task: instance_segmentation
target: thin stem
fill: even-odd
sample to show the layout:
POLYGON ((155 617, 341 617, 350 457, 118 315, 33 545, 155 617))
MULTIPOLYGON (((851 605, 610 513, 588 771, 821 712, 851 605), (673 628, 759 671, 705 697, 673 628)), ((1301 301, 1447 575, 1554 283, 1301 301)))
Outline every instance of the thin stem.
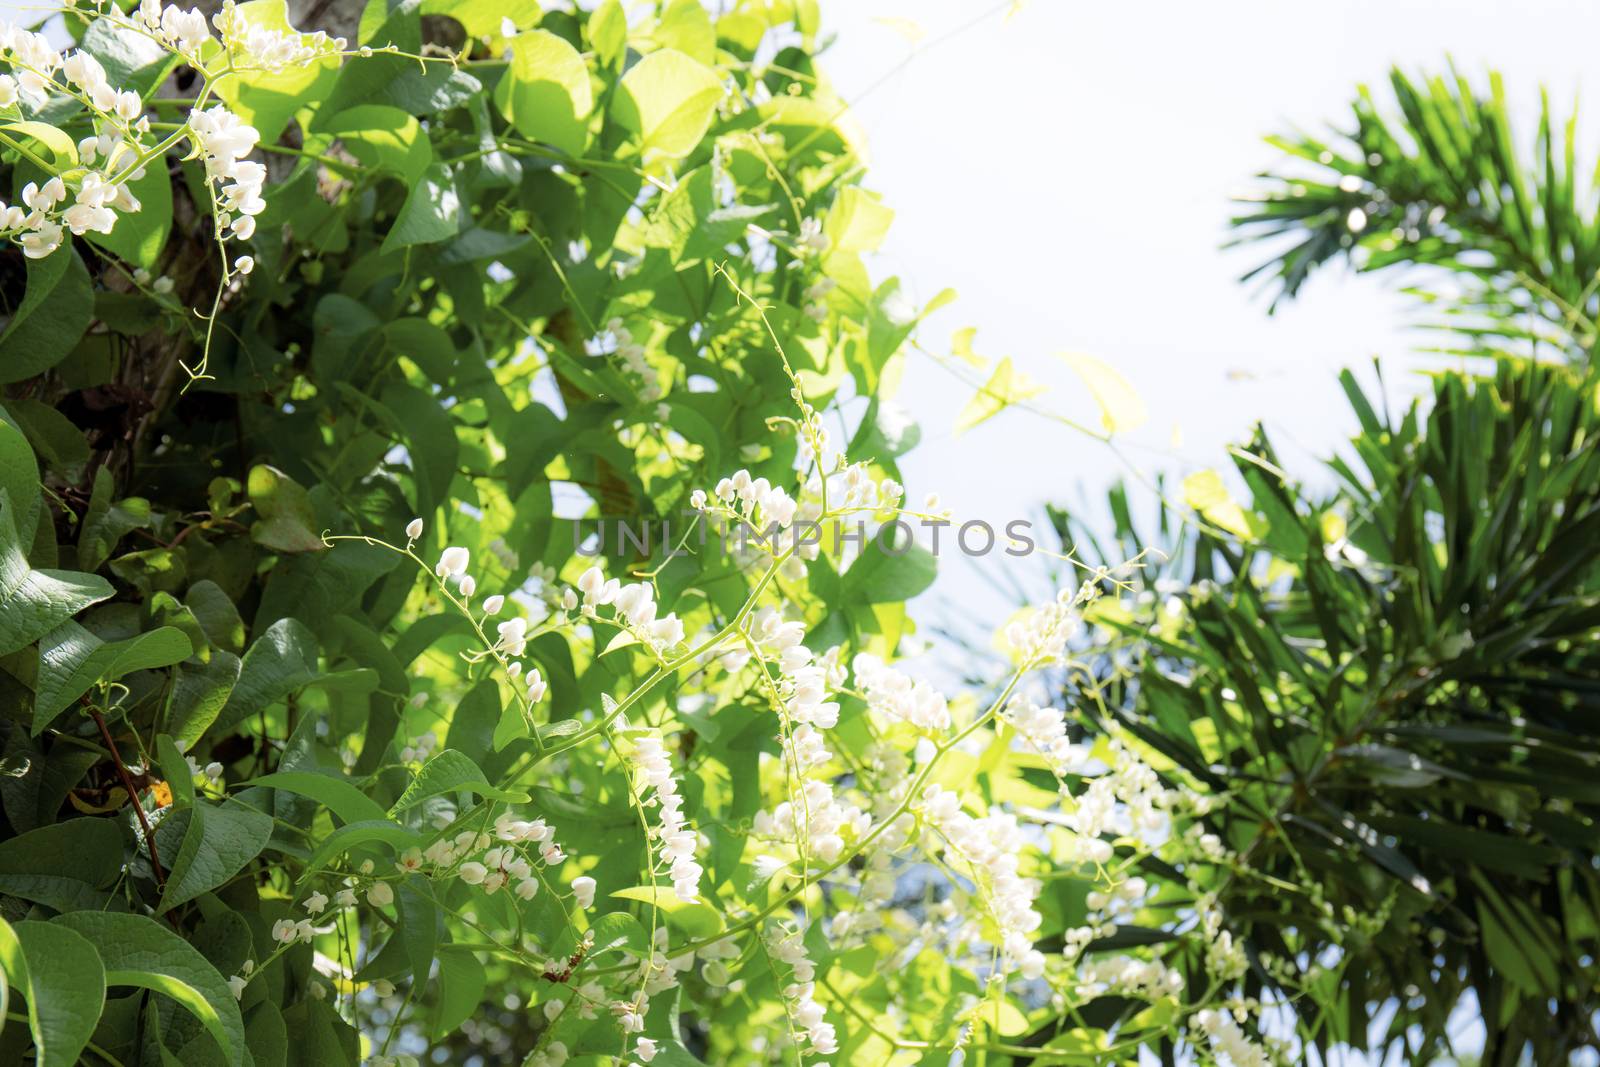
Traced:
POLYGON ((166 874, 160 861, 154 836, 144 811, 138 790, 112 738, 104 718, 98 709, 89 704, 88 709, 98 728, 136 814, 146 843, 153 870, 159 885, 164 888, 166 881, 166 874))

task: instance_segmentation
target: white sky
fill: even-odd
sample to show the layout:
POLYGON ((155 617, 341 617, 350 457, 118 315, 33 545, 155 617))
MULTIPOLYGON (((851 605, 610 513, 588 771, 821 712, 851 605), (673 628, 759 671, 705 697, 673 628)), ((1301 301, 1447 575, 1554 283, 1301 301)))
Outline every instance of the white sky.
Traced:
MULTIPOLYGON (((822 62, 867 132, 872 155, 867 182, 898 214, 874 274, 899 274, 921 301, 950 285, 962 298, 924 328, 923 343, 943 347, 959 326, 978 326, 977 352, 1005 356, 1053 389, 1041 400, 1093 425, 1097 409, 1055 351, 1087 351, 1119 368, 1146 401, 1152 417, 1131 454, 1143 466, 1187 470, 1227 464, 1222 448, 1263 418, 1274 441, 1310 474, 1311 458, 1339 444, 1350 424, 1336 372, 1383 354, 1398 390, 1415 390, 1421 337, 1404 324, 1409 303, 1384 276, 1356 277, 1336 267, 1316 277, 1298 300, 1268 318, 1265 299, 1235 281, 1262 257, 1260 250, 1222 251, 1230 195, 1275 157, 1261 137, 1295 126, 1317 132, 1345 118, 1357 82, 1381 84, 1390 65, 1439 71, 1448 55, 1470 75, 1497 66, 1525 116, 1518 139, 1530 143, 1539 82, 1565 114, 1600 38, 1600 5, 1562 0, 1352 0, 1332 5, 1263 0, 1165 0, 1135 4, 1033 0, 1008 21, 1000 12, 919 56, 863 99, 858 96, 912 50, 907 38, 878 18, 912 18, 933 40, 994 8, 990 0, 822 0, 825 21, 839 37, 822 62), (1183 428, 1177 463, 1169 453, 1174 423, 1183 428)), ((971 390, 920 357, 899 396, 923 426, 922 444, 902 461, 913 499, 935 489, 958 516, 994 520, 1035 514, 1042 501, 1096 493, 1119 472, 1117 460, 1098 443, 1026 413, 1010 411, 958 439, 950 431, 971 390)), ((935 595, 961 597, 963 610, 996 617, 1006 601, 983 595, 982 581, 947 562, 935 595)), ((1034 578, 1038 565, 1005 560, 991 565, 1034 578)))

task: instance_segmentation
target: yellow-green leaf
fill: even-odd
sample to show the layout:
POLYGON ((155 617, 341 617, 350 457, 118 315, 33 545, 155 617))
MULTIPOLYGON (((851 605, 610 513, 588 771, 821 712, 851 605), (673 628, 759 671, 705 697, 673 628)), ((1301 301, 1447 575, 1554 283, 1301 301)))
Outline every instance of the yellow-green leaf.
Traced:
POLYGON ((725 90, 713 71, 689 56, 673 49, 662 49, 646 56, 622 78, 613 112, 620 126, 639 135, 641 150, 647 157, 682 158, 694 149, 705 134, 725 90))
POLYGON ((1002 358, 988 380, 969 401, 958 417, 955 428, 957 434, 964 433, 992 417, 1011 405, 1039 395, 1045 391, 1045 387, 1031 380, 1022 372, 1015 369, 1010 358, 1002 358))
POLYGON ((1058 353, 1058 357, 1076 372, 1083 380, 1100 409, 1102 425, 1109 435, 1135 430, 1148 421, 1148 411, 1142 399, 1124 377, 1113 368, 1095 357, 1078 353, 1058 353))
POLYGON ((612 892, 611 897, 653 903, 662 912, 668 922, 695 938, 712 937, 723 930, 721 913, 705 901, 686 902, 678 898, 670 886, 637 886, 612 892))
POLYGON ((593 95, 587 67, 579 53, 564 39, 544 30, 530 30, 512 39, 512 61, 495 91, 495 103, 509 122, 525 137, 552 145, 573 156, 582 155, 588 136, 587 120, 593 107, 593 95))
POLYGON ((876 195, 850 185, 840 192, 833 207, 828 214, 825 230, 831 241, 831 248, 839 252, 856 253, 875 251, 881 246, 895 213, 883 204, 876 195))
POLYGON ((1244 540, 1250 540, 1256 536, 1258 521, 1252 519, 1233 498, 1216 469, 1207 469, 1187 476, 1182 483, 1185 503, 1198 512, 1209 523, 1244 540))

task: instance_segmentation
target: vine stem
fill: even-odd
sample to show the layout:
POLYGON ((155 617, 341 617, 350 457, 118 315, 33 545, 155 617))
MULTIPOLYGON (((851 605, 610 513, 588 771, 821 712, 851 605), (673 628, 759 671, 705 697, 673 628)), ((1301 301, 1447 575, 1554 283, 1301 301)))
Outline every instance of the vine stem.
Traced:
POLYGON ((135 811, 144 836, 149 855, 158 884, 164 889, 166 882, 166 874, 160 862, 153 833, 140 801, 139 794, 131 775, 123 761, 100 711, 90 705, 89 711, 97 726, 135 811))

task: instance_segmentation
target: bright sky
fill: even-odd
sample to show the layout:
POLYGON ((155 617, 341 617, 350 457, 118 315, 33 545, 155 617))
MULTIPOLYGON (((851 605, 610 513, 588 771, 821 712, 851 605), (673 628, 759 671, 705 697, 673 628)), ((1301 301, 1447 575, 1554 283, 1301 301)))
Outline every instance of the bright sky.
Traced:
MULTIPOLYGON (((1004 356, 1053 389, 1042 401, 1093 425, 1097 408, 1054 352, 1071 349, 1096 355, 1121 371, 1146 401, 1152 417, 1130 455, 1143 466, 1169 466, 1173 426, 1182 427, 1179 470, 1225 465, 1224 448, 1259 418, 1302 468, 1340 442, 1350 424, 1335 374, 1384 354, 1400 390, 1416 390, 1414 370, 1427 364, 1394 280, 1330 270, 1316 278, 1298 301, 1268 318, 1265 300, 1235 281, 1262 253, 1221 250, 1231 194, 1275 158, 1261 136, 1296 126, 1315 132, 1345 118, 1357 82, 1380 83, 1390 65, 1438 71, 1448 55, 1474 76, 1491 64, 1503 71, 1511 97, 1530 116, 1542 81, 1564 113, 1600 36, 1600 6, 1572 0, 1352 0, 1332 6, 1253 0, 1127 4, 1031 0, 1009 21, 986 0, 822 0, 825 19, 839 37, 823 64, 865 128, 872 153, 868 182, 898 213, 876 273, 900 275, 922 301, 949 285, 961 296, 922 332, 924 344, 946 347, 955 328, 976 325, 979 354, 1004 356), (862 99, 861 94, 912 51, 908 39, 885 19, 913 19, 932 41, 977 18, 978 23, 922 53, 862 99)), ((972 391, 923 357, 899 397, 923 425, 923 441, 903 462, 914 500, 935 489, 958 516, 993 520, 1035 514, 1042 501, 1098 493, 1120 470, 1104 446, 1037 417, 1013 410, 957 439, 950 429, 972 391)), ((993 619, 1006 604, 958 565, 945 564, 937 592, 993 619)), ((1039 567, 1007 560, 994 564, 1036 581, 1039 567)), ((1531 143, 1531 116, 1517 133, 1531 143)))

